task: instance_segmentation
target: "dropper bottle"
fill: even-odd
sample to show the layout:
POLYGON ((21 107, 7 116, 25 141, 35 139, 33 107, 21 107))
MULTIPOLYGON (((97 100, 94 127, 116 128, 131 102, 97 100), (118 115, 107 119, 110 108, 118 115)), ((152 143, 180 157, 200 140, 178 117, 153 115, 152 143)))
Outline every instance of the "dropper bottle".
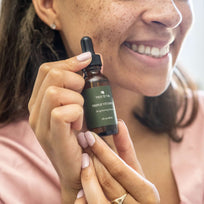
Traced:
POLYGON ((108 79, 101 72, 101 67, 102 65, 100 55, 95 54, 91 38, 86 36, 81 39, 82 52, 86 52, 90 51, 92 54, 92 62, 82 71, 84 72, 85 84, 82 94, 84 98, 84 111, 86 123, 88 130, 92 131, 96 133, 100 136, 105 136, 115 134, 118 132, 116 112, 111 90, 108 79))

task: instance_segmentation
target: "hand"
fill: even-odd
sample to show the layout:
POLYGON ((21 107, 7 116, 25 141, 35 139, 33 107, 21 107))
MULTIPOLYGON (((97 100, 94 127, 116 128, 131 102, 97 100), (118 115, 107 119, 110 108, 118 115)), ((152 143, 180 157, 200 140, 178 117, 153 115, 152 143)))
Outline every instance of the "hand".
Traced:
MULTIPOLYGON (((88 203, 109 203, 113 200, 120 197, 126 193, 128 193, 123 203, 137 204, 141 203, 150 204, 157 204, 160 202, 159 196, 157 190, 154 185, 147 180, 144 176, 140 165, 136 157, 135 151, 128 133, 126 126, 121 122, 119 122, 119 132, 114 138, 115 143, 119 156, 111 150, 103 140, 99 137, 93 133, 87 132, 84 136, 94 156, 93 158, 94 168, 93 167, 91 159, 89 159, 90 165, 87 167, 82 169, 81 175, 83 188, 88 203), (98 200, 96 199, 104 201, 102 202, 95 202, 98 200), (119 157, 120 155, 124 160, 119 157)), ((85 203, 83 197, 76 200, 77 204, 85 203)), ((81 140, 83 134, 80 134, 79 143, 81 140)), ((83 146, 86 144, 83 142, 83 146)))
POLYGON ((98 203, 103 204, 110 203, 106 198, 100 185, 97 178, 93 164, 92 160, 91 159, 87 153, 84 153, 82 156, 82 166, 81 179, 83 187, 84 190, 79 191, 77 198, 74 204, 87 204, 85 203, 94 204, 98 203), (85 194, 84 192, 85 190, 85 194))
POLYGON ((29 121, 32 128, 33 129, 38 140, 54 166, 59 176, 62 190, 62 199, 65 203, 66 199, 70 203, 74 203, 75 196, 73 192, 77 193, 81 186, 80 178, 81 162, 81 148, 78 144, 76 137, 76 132, 82 128, 83 118, 83 106, 84 100, 80 93, 82 90, 84 85, 84 81, 83 77, 76 73, 86 67, 91 61, 91 53, 88 52, 70 59, 56 62, 46 63, 41 66, 36 80, 31 98, 29 102, 29 108, 30 116, 29 121))

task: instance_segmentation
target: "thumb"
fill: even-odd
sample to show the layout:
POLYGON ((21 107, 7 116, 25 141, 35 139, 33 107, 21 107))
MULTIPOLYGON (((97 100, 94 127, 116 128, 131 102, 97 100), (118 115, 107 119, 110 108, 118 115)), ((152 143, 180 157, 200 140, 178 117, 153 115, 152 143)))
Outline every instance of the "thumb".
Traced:
POLYGON ((137 158, 133 143, 129 134, 129 132, 125 123, 121 120, 119 120, 118 123, 118 130, 119 130, 117 134, 113 136, 114 143, 116 147, 118 154, 125 162, 135 170, 142 175, 144 175, 140 164, 137 158))

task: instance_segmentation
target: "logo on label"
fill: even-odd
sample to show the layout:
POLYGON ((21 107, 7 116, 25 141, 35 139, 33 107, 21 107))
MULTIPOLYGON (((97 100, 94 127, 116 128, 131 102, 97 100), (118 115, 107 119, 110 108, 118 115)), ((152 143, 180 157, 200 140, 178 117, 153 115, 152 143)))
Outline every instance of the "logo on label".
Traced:
POLYGON ((105 91, 101 91, 101 94, 105 94, 105 91))

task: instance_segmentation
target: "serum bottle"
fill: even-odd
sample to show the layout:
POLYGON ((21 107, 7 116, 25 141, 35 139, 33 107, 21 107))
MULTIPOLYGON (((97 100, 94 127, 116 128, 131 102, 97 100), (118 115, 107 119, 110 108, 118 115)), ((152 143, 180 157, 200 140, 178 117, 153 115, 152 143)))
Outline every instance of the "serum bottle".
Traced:
POLYGON ((81 42, 82 52, 90 51, 92 54, 92 60, 90 64, 82 71, 84 72, 85 84, 82 94, 84 98, 84 111, 86 123, 88 130, 92 131, 96 133, 100 136, 105 136, 115 134, 118 132, 117 119, 114 103, 111 90, 108 79, 101 72, 101 67, 102 65, 100 55, 95 54, 91 38, 87 37, 82 37, 81 42))

